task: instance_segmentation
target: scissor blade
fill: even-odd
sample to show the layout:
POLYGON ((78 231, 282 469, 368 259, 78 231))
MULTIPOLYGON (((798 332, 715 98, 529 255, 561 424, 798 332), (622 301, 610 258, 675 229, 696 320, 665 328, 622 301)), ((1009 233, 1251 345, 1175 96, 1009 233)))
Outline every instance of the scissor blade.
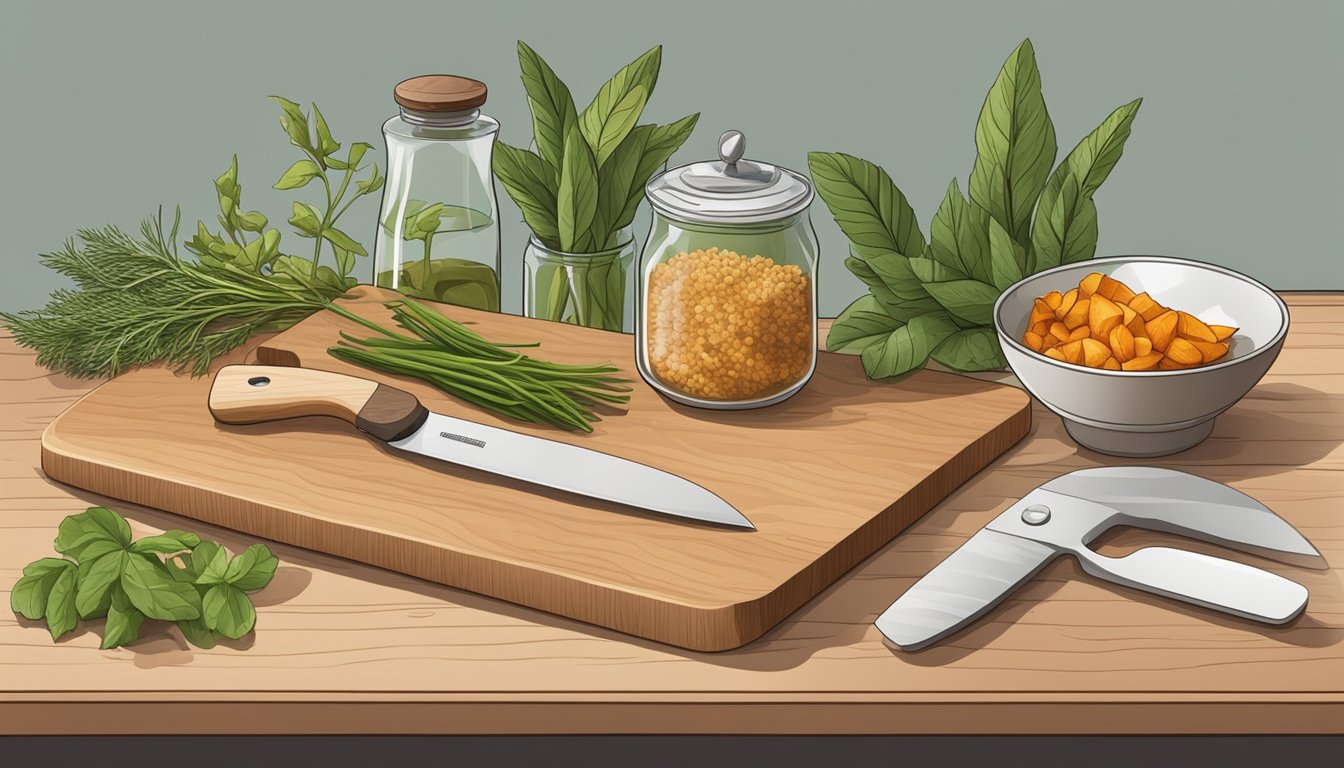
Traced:
POLYGON ((1036 573, 1058 553, 1054 548, 1034 541, 982 528, 899 598, 877 619, 876 625, 885 637, 904 651, 918 650, 955 632, 981 616, 1036 573))
POLYGON ((750 521, 724 500, 703 487, 668 472, 597 451, 432 413, 414 434, 389 444, 395 448, 531 483, 679 517, 727 526, 754 529, 750 521))
POLYGON ((1100 467, 1072 472, 1049 481, 1041 487, 1046 490, 1098 503, 1115 510, 1128 519, 1115 522, 1180 534, 1297 566, 1322 569, 1329 567, 1317 549, 1290 524, 1253 498, 1223 484, 1183 472, 1151 467, 1100 467))

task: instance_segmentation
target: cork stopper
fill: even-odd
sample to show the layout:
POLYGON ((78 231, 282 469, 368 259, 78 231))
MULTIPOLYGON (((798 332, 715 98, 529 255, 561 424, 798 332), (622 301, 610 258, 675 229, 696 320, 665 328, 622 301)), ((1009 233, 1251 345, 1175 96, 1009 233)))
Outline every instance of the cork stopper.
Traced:
POLYGON ((418 112, 456 112, 478 109, 486 102, 487 88, 483 82, 471 78, 449 75, 424 75, 404 80, 394 87, 394 99, 401 107, 418 112))

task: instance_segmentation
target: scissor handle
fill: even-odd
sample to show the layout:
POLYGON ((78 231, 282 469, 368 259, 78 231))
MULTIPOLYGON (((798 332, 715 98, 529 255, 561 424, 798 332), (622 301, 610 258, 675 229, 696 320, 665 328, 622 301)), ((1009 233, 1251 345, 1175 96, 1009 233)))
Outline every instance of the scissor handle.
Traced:
POLYGON ((1077 554, 1085 572, 1116 583, 1270 624, 1286 624, 1304 611, 1308 598, 1308 590, 1300 584, 1267 571, 1228 560, 1179 549, 1155 546, 1140 549, 1124 557, 1110 558, 1083 547, 1077 554))

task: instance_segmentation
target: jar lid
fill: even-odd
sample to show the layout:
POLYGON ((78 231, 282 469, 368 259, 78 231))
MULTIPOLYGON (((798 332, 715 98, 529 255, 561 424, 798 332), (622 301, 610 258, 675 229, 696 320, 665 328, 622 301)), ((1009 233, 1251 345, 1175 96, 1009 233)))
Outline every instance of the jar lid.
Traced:
POLYGON ((719 160, 695 163, 672 169, 650 180, 646 186, 646 197, 655 210, 671 218, 691 222, 755 223, 783 219, 806 209, 814 196, 813 187, 807 178, 788 169, 743 159, 746 139, 740 131, 731 130, 724 133, 719 140, 719 160))
POLYGON ((425 112, 454 112, 478 108, 486 103, 487 87, 483 82, 469 78, 451 75, 424 75, 404 80, 394 87, 394 99, 403 108, 425 112))

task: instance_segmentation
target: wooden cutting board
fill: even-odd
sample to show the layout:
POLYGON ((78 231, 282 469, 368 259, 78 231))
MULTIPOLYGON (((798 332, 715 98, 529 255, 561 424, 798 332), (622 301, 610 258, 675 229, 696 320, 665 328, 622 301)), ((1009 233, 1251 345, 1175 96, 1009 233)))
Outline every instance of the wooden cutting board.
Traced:
MULTIPOLYGON (((42 468, 52 478, 94 492, 401 572, 678 646, 708 651, 736 648, 760 636, 888 541, 1028 433, 1030 398, 1017 389, 926 370, 894 383, 869 382, 856 358, 822 353, 809 386, 783 404, 753 411, 707 411, 670 404, 637 378, 631 336, 453 307, 440 308, 495 342, 542 342, 531 354, 562 362, 613 361, 636 378, 629 408, 609 410, 590 435, 506 422, 414 381, 384 376, 346 365, 325 353, 343 328, 365 337, 368 332, 331 313, 318 313, 258 348, 257 363, 312 367, 375 378, 412 392, 434 411, 597 449, 670 471, 704 486, 740 509, 758 528, 753 533, 692 524, 399 453, 334 419, 313 417, 249 426, 216 425, 206 407, 211 381, 150 368, 124 374, 90 393, 50 423, 42 438, 42 468)), ((380 302, 396 295, 362 287, 347 307, 386 324, 391 317, 380 302)))

